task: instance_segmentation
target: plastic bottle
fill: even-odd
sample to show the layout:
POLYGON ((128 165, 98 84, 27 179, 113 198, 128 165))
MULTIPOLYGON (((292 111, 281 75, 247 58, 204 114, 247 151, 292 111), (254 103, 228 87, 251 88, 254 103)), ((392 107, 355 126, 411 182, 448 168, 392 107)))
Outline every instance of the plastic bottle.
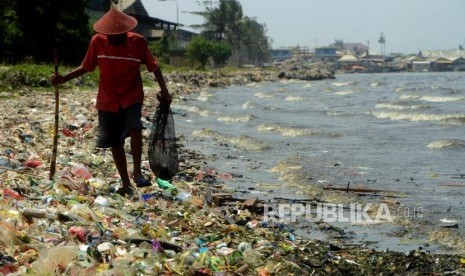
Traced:
POLYGON ((177 188, 168 181, 164 180, 160 178, 157 178, 156 181, 159 187, 165 190, 168 190, 177 191, 177 188))

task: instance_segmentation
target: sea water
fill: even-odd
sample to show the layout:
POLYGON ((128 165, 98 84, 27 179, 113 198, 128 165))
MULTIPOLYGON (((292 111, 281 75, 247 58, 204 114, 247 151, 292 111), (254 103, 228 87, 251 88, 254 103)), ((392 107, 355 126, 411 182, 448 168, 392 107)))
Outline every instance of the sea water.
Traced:
MULTIPOLYGON (((215 157, 209 164, 220 173, 229 173, 237 177, 220 180, 236 190, 237 196, 247 198, 255 195, 270 200, 277 197, 305 198, 305 191, 330 185, 344 187, 359 187, 392 191, 400 206, 407 206, 409 211, 421 210, 422 215, 418 223, 426 224, 432 229, 419 243, 426 242, 434 231, 441 231, 441 222, 458 222, 459 229, 453 230, 464 237, 465 207, 465 106, 465 74, 460 72, 442 73, 413 73, 353 74, 337 75, 335 79, 308 82, 300 81, 286 81, 257 83, 249 85, 210 89, 186 96, 185 100, 174 104, 177 135, 186 137, 188 147, 215 157)), ((370 229, 364 238, 383 239, 388 239, 387 228, 394 232, 393 225, 384 225, 370 229), (378 237, 370 237, 373 232, 378 237)), ((335 200, 348 201, 344 192, 335 200)), ((394 247, 391 241, 379 247, 394 247)), ((345 225, 349 232, 354 226, 345 225)))

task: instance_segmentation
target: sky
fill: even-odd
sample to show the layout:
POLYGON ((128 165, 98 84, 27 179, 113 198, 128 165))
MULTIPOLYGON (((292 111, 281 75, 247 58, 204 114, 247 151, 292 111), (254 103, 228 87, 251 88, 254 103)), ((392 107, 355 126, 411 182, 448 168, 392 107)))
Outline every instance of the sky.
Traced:
MULTIPOLYGON (((240 0, 244 15, 253 18, 259 23, 264 24, 267 30, 266 34, 272 41, 272 47, 276 49, 297 46, 312 48, 327 46, 338 40, 342 40, 346 43, 353 42, 360 42, 370 47, 370 52, 381 52, 381 46, 378 42, 382 32, 385 38, 385 53, 417 53, 421 50, 449 50, 456 49, 461 45, 465 48, 465 0, 331 0, 240 0)), ((175 23, 178 9, 179 23, 184 25, 183 29, 192 30, 187 26, 204 23, 204 18, 189 13, 193 11, 202 11, 206 8, 199 4, 199 0, 141 0, 150 16, 170 21, 175 23)))

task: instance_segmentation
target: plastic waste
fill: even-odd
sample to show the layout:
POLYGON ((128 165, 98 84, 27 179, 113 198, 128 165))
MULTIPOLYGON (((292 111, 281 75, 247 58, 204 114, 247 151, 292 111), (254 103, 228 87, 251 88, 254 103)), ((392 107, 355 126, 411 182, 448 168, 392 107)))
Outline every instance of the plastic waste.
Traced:
POLYGON ((47 210, 43 209, 38 209, 26 208, 21 211, 21 213, 22 215, 27 218, 42 218, 57 219, 57 215, 48 213, 47 210))
POLYGON ((5 199, 12 198, 10 199, 20 200, 24 200, 25 198, 15 191, 10 190, 6 189, 3 189, 3 198, 5 199))
POLYGON ((192 198, 192 195, 189 193, 183 192, 179 192, 176 196, 175 198, 178 200, 182 202, 187 201, 192 198))
POLYGON ((177 192, 177 188, 168 181, 164 180, 160 178, 157 178, 156 181, 159 187, 165 190, 167 190, 177 192))
POLYGON ((42 163, 40 160, 29 160, 24 163, 25 166, 31 168, 36 168, 43 164, 42 163))
POLYGON ((142 194, 140 197, 140 200, 143 201, 149 201, 149 200, 154 198, 158 195, 155 193, 150 193, 146 194, 142 194))
POLYGON ((73 164, 71 168, 71 173, 76 177, 81 178, 88 179, 92 178, 92 174, 89 171, 84 165, 80 164, 73 164))
POLYGON ((262 258, 261 254, 257 251, 249 248, 245 250, 244 249, 243 254, 244 260, 249 264, 254 265, 259 262, 262 258))
POLYGON ((11 244, 9 243, 18 244, 19 242, 18 236, 18 232, 14 227, 14 226, 6 222, 0 221, 0 243, 5 244, 11 244))
POLYGON ((94 201, 94 205, 98 205, 101 206, 106 207, 110 206, 110 202, 106 198, 102 196, 98 196, 94 201))
POLYGON ((57 247, 43 248, 39 253, 39 258, 31 264, 33 270, 41 275, 52 275, 60 271, 61 268, 65 268, 78 256, 79 252, 79 247, 75 246, 55 246, 57 247))
POLYGON ((68 231, 70 235, 75 236, 80 242, 85 243, 86 241, 86 230, 84 227, 80 226, 71 226, 68 231))

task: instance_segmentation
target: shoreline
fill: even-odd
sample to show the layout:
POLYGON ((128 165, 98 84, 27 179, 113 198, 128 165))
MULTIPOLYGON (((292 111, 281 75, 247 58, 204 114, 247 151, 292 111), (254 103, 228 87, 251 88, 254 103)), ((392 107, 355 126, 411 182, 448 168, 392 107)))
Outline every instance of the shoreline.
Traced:
MULTIPOLYGON (((3 156, 16 170, 32 160, 42 163, 35 168, 30 167, 20 172, 6 171, 0 172, 0 179, 3 190, 2 210, 11 210, 1 214, 0 243, 5 249, 5 256, 15 259, 9 264, 2 260, 0 268, 13 270, 57 268, 72 271, 108 273, 131 272, 146 270, 156 273, 189 274, 213 275, 214 271, 230 273, 234 275, 269 275, 273 273, 322 274, 380 274, 465 272, 463 256, 428 253, 420 249, 405 253, 389 251, 377 251, 362 247, 315 240, 298 240, 286 224, 264 224, 261 220, 260 202, 232 199, 220 186, 216 187, 209 204, 199 206, 195 200, 179 202, 163 195, 163 190, 155 186, 138 190, 139 196, 146 195, 147 199, 125 199, 108 192, 107 186, 114 186, 118 182, 108 151, 94 151, 95 121, 92 92, 65 90, 62 94, 60 128, 72 130, 73 135, 64 132, 60 133, 58 167, 60 176, 56 182, 48 182, 48 161, 51 142, 50 131, 53 121, 51 93, 27 94, 3 101, 2 108, 17 110, 14 115, 3 115, 1 119, 3 156), (64 269, 55 262, 41 258, 38 252, 52 254, 71 252, 64 269), (92 174, 93 178, 83 179, 72 173, 73 163, 83 164, 92 174), (99 230, 98 224, 106 230, 94 244, 83 238, 80 233, 92 234, 99 230), (33 208, 47 211, 47 217, 35 217, 24 210, 33 208), (154 249, 157 241, 165 250, 154 249), (6 244, 5 237, 15 242, 6 244), (45 232, 40 225, 49 225, 45 232), (58 215, 58 220, 51 215, 58 215)), ((226 177, 213 170, 207 171, 209 156, 180 148, 181 170, 172 183, 180 189, 190 192, 197 198, 209 197, 206 188, 212 188, 208 181, 213 177, 226 177)), ((237 82, 213 76, 202 85, 183 87, 185 83, 175 81, 171 75, 166 78, 170 89, 179 97, 184 93, 194 93, 215 83, 221 86, 247 82, 258 82, 249 75, 238 77, 237 82)), ((153 115, 149 109, 155 107, 155 102, 148 101, 144 110, 147 117, 153 115)), ((155 90, 147 91, 147 96, 155 100, 155 90)), ((180 137, 180 145, 190 142, 180 137)), ((151 174, 145 161, 145 174, 151 174)), ((148 134, 147 129, 144 133, 145 140, 148 134)), ((144 144, 146 153, 147 140, 144 144)))

